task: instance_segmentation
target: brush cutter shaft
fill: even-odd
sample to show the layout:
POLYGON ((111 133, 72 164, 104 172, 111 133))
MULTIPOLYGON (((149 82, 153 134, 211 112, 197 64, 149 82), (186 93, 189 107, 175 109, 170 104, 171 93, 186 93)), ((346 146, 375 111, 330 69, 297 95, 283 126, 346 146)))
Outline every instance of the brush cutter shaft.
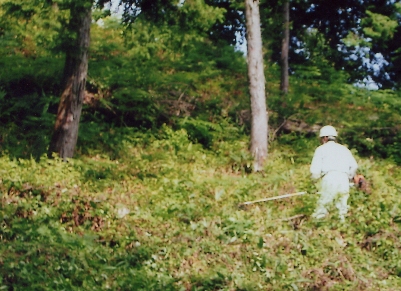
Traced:
POLYGON ((250 201, 242 203, 242 205, 246 205, 253 204, 255 203, 268 201, 280 199, 289 197, 303 195, 308 193, 306 192, 297 192, 295 193, 285 194, 283 195, 266 198, 252 201, 250 201))

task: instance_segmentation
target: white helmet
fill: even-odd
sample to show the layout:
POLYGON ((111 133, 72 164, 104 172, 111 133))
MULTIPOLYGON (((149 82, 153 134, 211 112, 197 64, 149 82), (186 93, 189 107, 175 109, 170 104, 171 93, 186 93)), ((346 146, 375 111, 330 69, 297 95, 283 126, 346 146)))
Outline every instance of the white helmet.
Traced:
POLYGON ((323 137, 328 136, 332 136, 336 137, 337 136, 337 132, 335 128, 333 126, 327 125, 329 126, 325 126, 320 129, 320 135, 318 136, 323 137))

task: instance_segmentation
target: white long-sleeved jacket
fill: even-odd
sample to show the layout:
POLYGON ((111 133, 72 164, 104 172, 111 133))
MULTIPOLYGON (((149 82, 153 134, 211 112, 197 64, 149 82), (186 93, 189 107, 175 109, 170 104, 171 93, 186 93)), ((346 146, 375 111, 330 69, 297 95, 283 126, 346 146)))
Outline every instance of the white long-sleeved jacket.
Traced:
POLYGON ((331 171, 342 172, 347 174, 349 178, 352 178, 355 174, 358 167, 357 163, 355 159, 349 149, 344 146, 333 141, 330 141, 316 148, 312 161, 310 169, 311 174, 313 179, 317 179, 331 171))

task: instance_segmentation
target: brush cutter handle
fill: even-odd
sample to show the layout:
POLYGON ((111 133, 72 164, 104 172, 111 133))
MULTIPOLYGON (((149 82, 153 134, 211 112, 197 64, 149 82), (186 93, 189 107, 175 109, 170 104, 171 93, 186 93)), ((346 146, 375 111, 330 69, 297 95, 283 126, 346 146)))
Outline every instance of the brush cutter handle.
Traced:
POLYGON ((248 201, 240 204, 241 205, 247 205, 262 202, 274 200, 290 197, 302 195, 307 194, 307 192, 303 191, 304 192, 300 192, 285 194, 283 195, 266 198, 261 199, 252 201, 248 201))

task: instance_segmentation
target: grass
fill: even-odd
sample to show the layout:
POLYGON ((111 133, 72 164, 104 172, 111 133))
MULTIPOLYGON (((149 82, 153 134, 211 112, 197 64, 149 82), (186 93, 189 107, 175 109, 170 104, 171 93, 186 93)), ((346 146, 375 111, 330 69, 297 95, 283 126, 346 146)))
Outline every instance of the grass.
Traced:
MULTIPOLYGON (((335 210, 327 220, 314 221, 310 217, 318 197, 312 194, 240 207, 241 202, 298 191, 314 191, 314 186, 309 181, 307 157, 302 158, 285 146, 275 142, 271 145, 269 160, 263 173, 251 174, 246 170, 251 158, 246 155, 247 137, 234 142, 216 142, 209 150, 189 141, 185 130, 173 131, 165 127, 159 138, 130 134, 112 155, 98 153, 84 154, 66 164, 58 160, 11 160, 5 156, 0 158, 1 169, 0 288, 7 290, 269 290, 398 290, 401 284, 399 216, 401 218, 397 181, 401 174, 397 166, 386 161, 357 158, 361 169, 370 182, 370 194, 353 190, 350 200, 351 210, 344 226, 337 221, 335 210)), ((308 156, 314 151, 311 141, 308 156)))

